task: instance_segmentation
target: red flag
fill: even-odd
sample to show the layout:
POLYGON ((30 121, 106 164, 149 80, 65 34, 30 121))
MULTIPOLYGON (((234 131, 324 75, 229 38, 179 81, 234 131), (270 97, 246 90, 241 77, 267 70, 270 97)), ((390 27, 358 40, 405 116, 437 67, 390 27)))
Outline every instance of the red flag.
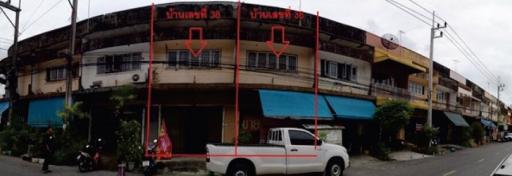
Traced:
POLYGON ((163 121, 162 125, 161 123, 161 128, 158 139, 157 152, 157 158, 171 158, 172 156, 172 143, 169 136, 167 132, 166 125, 165 121, 163 121))

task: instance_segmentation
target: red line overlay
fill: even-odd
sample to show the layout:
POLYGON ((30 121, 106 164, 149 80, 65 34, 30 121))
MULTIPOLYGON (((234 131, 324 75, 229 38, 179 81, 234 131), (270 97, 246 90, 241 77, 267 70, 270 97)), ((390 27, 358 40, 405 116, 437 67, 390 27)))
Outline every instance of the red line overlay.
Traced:
POLYGON ((319 57, 319 29, 319 13, 317 10, 316 23, 316 34, 315 41, 316 39, 315 50, 314 77, 314 94, 315 92, 314 99, 314 123, 315 127, 314 132, 315 137, 314 142, 315 149, 319 148, 318 147, 318 98, 318 90, 319 78, 318 80, 319 73, 318 75, 319 57))
POLYGON ((153 58, 154 32, 154 15, 155 7, 153 2, 151 6, 150 29, 150 43, 149 54, 148 75, 147 94, 146 115, 146 124, 145 145, 145 149, 144 147, 146 157, 149 157, 148 148, 149 143, 150 123, 151 108, 152 82, 153 78, 152 67, 153 58))
POLYGON ((235 137, 234 152, 235 156, 238 155, 238 146, 239 138, 238 140, 239 134, 239 85, 240 69, 239 71, 240 63, 240 25, 241 5, 240 0, 238 0, 237 7, 237 29, 236 48, 235 79, 235 137))
MULTIPOLYGON (((155 7, 153 2, 151 6, 150 25, 150 43, 149 54, 148 75, 147 94, 145 128, 146 126, 145 135, 145 157, 153 157, 172 158, 176 157, 195 158, 225 157, 271 158, 315 158, 319 156, 316 154, 299 154, 295 155, 277 154, 238 154, 239 134, 239 92, 240 70, 240 27, 241 5, 240 0, 238 0, 237 9, 237 36, 236 40, 235 81, 235 131, 234 154, 173 154, 171 153, 167 155, 157 154, 150 154, 147 150, 149 143, 151 107, 152 97, 152 90, 153 78, 152 65, 154 57, 154 25, 155 7)), ((317 10, 316 37, 315 56, 314 81, 315 97, 314 99, 315 141, 314 149, 318 148, 317 142, 318 134, 318 81, 319 51, 319 13, 317 10)))
MULTIPOLYGON (((236 155, 232 154, 173 154, 172 157, 191 158, 200 158, 221 157, 252 157, 273 158, 315 158, 319 156, 315 154, 301 154, 293 155, 273 154, 240 154, 236 155)), ((160 157, 163 155, 155 154, 149 154, 148 157, 160 157)))

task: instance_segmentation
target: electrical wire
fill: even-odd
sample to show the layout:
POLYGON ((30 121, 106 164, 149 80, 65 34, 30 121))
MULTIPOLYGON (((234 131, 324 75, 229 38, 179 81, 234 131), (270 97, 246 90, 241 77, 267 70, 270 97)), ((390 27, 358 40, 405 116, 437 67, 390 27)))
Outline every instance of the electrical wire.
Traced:
MULTIPOLYGON (((482 71, 483 68, 475 65, 480 65, 474 62, 476 61, 469 59, 469 57, 467 51, 463 50, 461 46, 458 42, 454 40, 450 33, 446 33, 446 37, 450 43, 451 43, 458 49, 461 54, 465 57, 477 68, 479 72, 483 72, 482 71)), ((485 78, 496 83, 495 80, 494 80, 487 75, 486 74, 482 74, 485 78)))
MULTIPOLYGON (((465 57, 468 60, 475 66, 482 75, 488 79, 489 79, 495 83, 496 83, 496 76, 490 72, 490 71, 469 47, 466 43, 463 48, 461 45, 460 48, 457 48, 465 57), (465 53, 469 53, 470 54, 465 54, 465 53), (482 68, 479 67, 484 67, 482 68)), ((429 20, 433 20, 425 15, 414 15, 417 14, 421 14, 421 13, 398 2, 393 0, 385 0, 389 3, 400 9, 405 12, 414 17, 420 21, 430 26, 430 24, 426 21, 429 20)), ((428 9, 412 0, 408 0, 427 12, 432 12, 428 10, 428 9)), ((460 35, 456 38, 462 41, 461 43, 465 43, 462 38, 461 39, 460 35)), ((448 26, 455 34, 456 32, 451 26, 448 26)), ((442 18, 436 15, 435 17, 436 17, 444 21, 447 21, 442 18)), ((456 41, 454 37, 452 37, 452 42, 456 41)))
POLYGON ((20 33, 21 33, 20 35, 24 33, 27 30, 33 25, 41 19, 43 18, 41 17, 43 17, 60 4, 63 0, 60 0, 58 1, 54 4, 47 10, 35 20, 26 27, 27 28, 22 29, 20 33))
POLYGON ((428 22, 420 17, 419 18, 416 14, 415 16, 415 12, 412 12, 404 8, 400 5, 398 4, 401 4, 397 2, 392 0, 385 0, 389 3, 400 9, 405 12, 412 16, 418 20, 429 26, 430 26, 429 22, 428 22))
MULTIPOLYGON (((27 19, 26 21, 28 22, 33 19, 34 16, 40 8, 45 0, 40 0, 40 2, 37 6, 35 10, 32 11, 31 15, 27 19)), ((28 24, 28 23, 22 26, 24 27, 21 28, 25 28, 28 24)))
POLYGON ((495 79, 497 79, 497 78, 488 68, 475 53, 468 45, 465 41, 457 32, 453 27, 449 26, 448 27, 462 43, 469 51, 472 56, 483 66, 488 73, 489 74, 495 79))

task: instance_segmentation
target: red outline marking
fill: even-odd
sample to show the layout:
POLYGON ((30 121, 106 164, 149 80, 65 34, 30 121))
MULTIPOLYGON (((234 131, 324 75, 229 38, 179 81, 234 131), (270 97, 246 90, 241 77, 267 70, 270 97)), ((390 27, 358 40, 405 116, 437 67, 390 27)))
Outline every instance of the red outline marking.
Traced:
POLYGON ((184 41, 184 44, 188 50, 189 50, 193 57, 197 57, 201 54, 203 49, 207 46, 207 41, 204 40, 203 35, 203 28, 201 27, 190 27, 189 30, 189 36, 188 40, 184 41), (192 47, 193 33, 194 31, 198 31, 199 33, 199 44, 200 42, 199 50, 195 51, 194 50, 192 47))
POLYGON ((235 136, 234 153, 236 157, 238 154, 238 148, 239 138, 238 140, 239 134, 239 100, 239 80, 240 74, 239 76, 240 68, 239 70, 240 64, 240 23, 241 9, 241 5, 240 0, 238 0, 237 7, 237 29, 236 48, 235 79, 235 136))
POLYGON ((276 57, 277 58, 279 58, 282 53, 287 49, 290 43, 290 41, 285 40, 285 27, 280 25, 273 25, 271 28, 271 39, 268 41, 266 41, 267 47, 272 50, 272 51, 276 57), (275 36, 274 34, 276 29, 282 30, 281 31, 281 41, 284 45, 279 51, 275 51, 277 50, 274 48, 274 42, 275 36))
POLYGON ((149 138, 150 118, 151 104, 152 84, 153 75, 152 72, 153 52, 154 52, 153 48, 154 42, 154 15, 155 7, 153 2, 151 6, 150 29, 150 42, 149 55, 148 74, 147 95, 146 116, 146 126, 145 145, 144 152, 145 150, 145 155, 147 158, 149 154, 148 152, 149 138))
MULTIPOLYGON (((150 154, 147 150, 149 142, 151 107, 152 89, 152 81, 153 75, 152 70, 152 66, 154 54, 154 17, 155 7, 153 2, 151 6, 150 31, 149 65, 148 67, 147 104, 146 118, 145 151, 145 157, 155 157, 159 156, 162 157, 170 156, 167 158, 176 157, 201 158, 218 157, 246 157, 269 158, 315 158, 319 156, 316 154, 303 154, 293 155, 271 154, 238 154, 239 120, 239 96, 240 48, 240 27, 241 5, 240 0, 238 0, 237 11, 237 27, 236 50, 235 80, 235 142, 234 146, 235 150, 234 154, 175 154, 171 153, 167 155, 150 154)), ((317 149, 318 126, 317 122, 318 118, 318 69, 317 69, 319 61, 319 12, 317 12, 317 22, 315 56, 315 105, 315 149, 317 149)), ((274 53, 278 58, 286 48, 290 42, 284 40, 284 26, 281 31, 283 31, 282 40, 285 45, 278 54, 273 50, 274 53)), ((191 27, 189 30, 189 38, 190 40, 192 31, 196 30, 200 30, 200 40, 202 40, 202 29, 195 27, 191 27)), ((271 35, 272 41, 274 36, 273 31, 277 26, 273 26, 271 35)), ((199 55, 202 49, 195 53, 199 55)))

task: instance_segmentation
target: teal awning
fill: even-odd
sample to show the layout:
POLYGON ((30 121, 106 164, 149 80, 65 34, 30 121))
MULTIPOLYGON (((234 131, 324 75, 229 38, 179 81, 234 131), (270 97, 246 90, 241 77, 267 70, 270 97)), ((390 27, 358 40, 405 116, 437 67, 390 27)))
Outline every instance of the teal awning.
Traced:
POLYGON ((464 127, 469 127, 469 125, 460 114, 453 113, 449 112, 444 112, 444 113, 448 118, 455 126, 464 127))
POLYGON ((370 101, 366 100, 352 98, 337 96, 325 96, 328 103, 333 110, 336 118, 350 119, 365 120, 372 119, 376 109, 374 103, 370 101))
POLYGON ((62 127, 63 123, 62 119, 58 115, 64 108, 64 98, 55 98, 40 100, 34 100, 30 101, 29 105, 28 120, 28 125, 35 127, 46 127, 51 126, 58 127, 62 127))
POLYGON ((1 114, 9 108, 9 102, 0 102, 0 117, 1 115, 1 114))
MULTIPOLYGON (((263 89, 259 91, 260 101, 262 108, 263 114, 265 117, 278 118, 309 119, 314 119, 315 115, 314 106, 314 94, 308 93, 288 91, 269 90, 263 89)), ((332 119, 333 117, 327 105, 323 96, 318 95, 318 119, 332 119)))

